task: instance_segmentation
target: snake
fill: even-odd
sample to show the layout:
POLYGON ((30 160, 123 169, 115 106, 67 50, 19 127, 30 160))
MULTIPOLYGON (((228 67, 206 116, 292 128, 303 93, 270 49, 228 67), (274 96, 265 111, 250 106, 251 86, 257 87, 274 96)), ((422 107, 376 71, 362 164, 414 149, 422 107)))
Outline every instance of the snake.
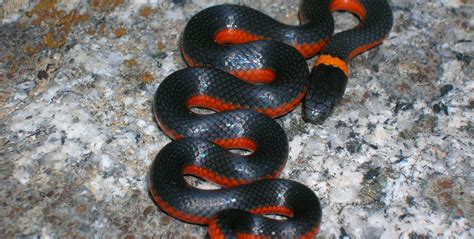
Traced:
POLYGON ((151 165, 148 180, 148 189, 154 202, 167 214, 184 222, 207 225, 209 238, 313 238, 319 230, 322 217, 322 206, 317 196, 311 189, 296 181, 279 178, 289 155, 289 144, 285 131, 274 118, 287 114, 302 102, 302 118, 309 123, 320 124, 329 116, 344 94, 349 75, 348 64, 353 57, 380 44, 389 33, 393 23, 392 11, 386 0, 303 0, 300 5, 299 16, 301 24, 297 26, 284 24, 259 11, 243 5, 225 4, 210 7, 199 12, 188 21, 180 40, 181 53, 189 67, 177 71, 168 76, 160 83, 153 100, 154 117, 162 131, 173 140, 159 151, 151 165), (333 11, 347 11, 359 17, 359 26, 334 34, 334 21, 332 15, 333 11), (203 189, 192 186, 185 178, 187 174, 221 186, 217 189, 203 189), (310 73, 306 60, 319 54, 310 73), (196 112, 195 108, 209 109, 213 112, 208 114, 196 112), (239 153, 231 149, 247 150, 247 154, 239 153), (267 216, 280 214, 281 218, 267 216))

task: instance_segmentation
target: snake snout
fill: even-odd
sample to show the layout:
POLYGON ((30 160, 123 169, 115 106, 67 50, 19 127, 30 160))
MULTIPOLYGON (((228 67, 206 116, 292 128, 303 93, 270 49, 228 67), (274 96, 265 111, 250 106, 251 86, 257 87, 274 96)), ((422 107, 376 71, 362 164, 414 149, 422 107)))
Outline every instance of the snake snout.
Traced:
POLYGON ((303 119, 308 122, 315 124, 321 124, 331 113, 344 94, 347 83, 347 77, 342 70, 336 67, 321 64, 317 66, 312 70, 310 78, 310 85, 303 103, 303 119))
POLYGON ((304 106, 302 116, 305 121, 314 124, 320 124, 324 122, 325 120, 330 114, 332 110, 330 109, 334 108, 334 105, 328 106, 324 104, 313 104, 315 105, 311 107, 309 106, 304 106))

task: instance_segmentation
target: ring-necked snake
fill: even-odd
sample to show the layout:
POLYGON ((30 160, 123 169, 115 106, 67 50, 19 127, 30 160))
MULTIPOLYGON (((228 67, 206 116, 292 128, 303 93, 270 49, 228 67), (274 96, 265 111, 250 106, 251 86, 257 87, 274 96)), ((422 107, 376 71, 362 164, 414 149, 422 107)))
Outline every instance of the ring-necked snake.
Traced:
POLYGON ((192 67, 180 70, 167 77, 160 85, 156 92, 153 105, 155 117, 161 129, 175 141, 165 146, 156 157, 150 169, 149 189, 154 200, 166 213, 183 221, 200 224, 208 224, 210 238, 265 238, 269 237, 290 238, 311 238, 317 233, 322 215, 320 203, 313 191, 300 183, 276 178, 284 167, 288 154, 288 142, 284 130, 272 118, 288 113, 304 98, 303 116, 306 121, 315 123, 322 122, 330 113, 344 93, 349 72, 347 65, 351 58, 379 44, 392 27, 392 12, 386 0, 303 0, 300 9, 301 26, 289 26, 276 21, 260 12, 244 6, 226 4, 208 8, 195 15, 186 26, 181 41, 181 49, 186 62, 192 67), (333 35, 334 24, 331 12, 338 10, 348 11, 357 15, 361 23, 356 28, 333 35), (191 186, 184 180, 184 175, 193 175, 224 186, 217 190, 203 190, 191 186), (310 74, 304 60, 322 51, 310 74), (193 106, 215 110, 214 114, 197 114, 192 111, 193 106), (276 220, 257 214, 280 214, 286 216, 287 220, 276 220), (237 148, 251 151, 250 155, 240 155, 227 150, 237 148))

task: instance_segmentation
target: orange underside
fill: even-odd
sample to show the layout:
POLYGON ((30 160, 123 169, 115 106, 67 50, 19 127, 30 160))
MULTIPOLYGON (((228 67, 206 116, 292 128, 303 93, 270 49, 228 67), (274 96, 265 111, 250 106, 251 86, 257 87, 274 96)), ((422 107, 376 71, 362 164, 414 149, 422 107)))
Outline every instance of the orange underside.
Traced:
POLYGON ((210 238, 211 239, 224 239, 224 236, 221 231, 218 225, 217 224, 217 220, 218 219, 214 218, 212 219, 211 219, 208 225, 208 234, 210 238))
MULTIPOLYGON (((256 208, 249 211, 250 213, 263 215, 264 214, 276 214, 283 215, 288 217, 292 217, 294 215, 293 214, 292 210, 286 207, 280 206, 263 206, 265 207, 256 208)), ((217 224, 215 217, 214 219, 213 219, 209 222, 208 233, 211 239, 222 239, 225 237, 224 236, 221 231, 217 224)), ((237 233, 235 238, 242 239, 266 239, 271 237, 269 237, 260 236, 249 234, 241 233, 237 233)), ((306 237, 301 237, 304 238, 306 237)))
MULTIPOLYGON (((190 108, 195 107, 200 107, 210 109, 216 111, 222 111, 238 109, 243 109, 242 105, 235 104, 231 104, 223 102, 221 100, 208 96, 200 95, 191 97, 188 101, 186 105, 190 108)), ((261 108, 255 109, 256 111, 264 114, 270 117, 278 117, 287 113, 294 108, 300 103, 304 96, 306 89, 298 95, 295 99, 290 102, 275 108, 267 108, 263 109, 261 108)))
POLYGON ((310 239, 314 238, 314 236, 318 233, 320 225, 319 223, 317 226, 316 226, 311 230, 302 236, 301 237, 300 239, 310 239))
MULTIPOLYGON (((218 32, 214 37, 215 42, 219 44, 241 44, 249 42, 258 40, 269 39, 262 36, 257 36, 243 30, 235 29, 226 29, 218 32)), ((309 58, 313 56, 319 52, 324 46, 327 43, 328 39, 323 39, 318 42, 294 45, 293 47, 299 51, 305 58, 309 58)))
POLYGON ((205 217, 200 217, 183 213, 183 212, 177 210, 161 199, 161 197, 152 189, 152 185, 149 181, 150 188, 149 186, 149 190, 151 194, 153 199, 163 211, 174 217, 187 222, 197 224, 208 224, 210 219, 205 217))
MULTIPOLYGON (((250 183, 250 181, 242 179, 233 179, 224 177, 217 174, 207 169, 197 166, 192 165, 185 167, 183 170, 183 175, 192 175, 203 179, 220 185, 224 187, 231 187, 250 183)), ((276 171, 270 175, 260 178, 254 180, 268 179, 272 179, 278 177, 280 173, 280 171, 276 171)))
POLYGON ((356 56, 378 45, 382 43, 383 39, 384 38, 380 39, 371 43, 364 45, 361 46, 357 48, 350 53, 349 58, 351 59, 356 56))
MULTIPOLYGON (((166 202, 157 194, 155 190, 153 190, 151 182, 149 182, 149 190, 151 194, 153 199, 158 205, 161 209, 170 215, 181 220, 191 223, 200 224, 210 224, 210 218, 191 215, 182 212, 174 208, 166 202)), ((255 214, 276 214, 283 215, 289 217, 293 216, 292 210, 286 207, 270 206, 263 207, 257 208, 248 211, 255 214)), ((193 175, 200 174, 195 170, 202 170, 201 168, 194 166, 189 166, 184 169, 183 174, 189 174, 193 175)), ((235 185, 227 185, 230 186, 237 186, 235 185)))
POLYGON ((332 0, 329 6, 329 9, 331 12, 336 11, 347 11, 352 13, 358 16, 361 21, 365 20, 366 12, 364 6, 357 0, 332 0))
POLYGON ((263 83, 269 83, 273 81, 275 79, 276 75, 273 70, 267 69, 251 69, 249 70, 230 71, 229 73, 241 79, 250 83, 258 84, 263 83))
POLYGON ((192 175, 203 179, 207 181, 213 182, 217 184, 221 185, 225 187, 228 187, 240 185, 247 183, 249 183, 247 181, 242 179, 240 180, 226 178, 219 175, 211 171, 204 168, 197 166, 191 165, 184 168, 182 173, 184 174, 182 175, 192 175))
POLYGON ((200 65, 196 62, 188 55, 182 50, 182 53, 183 57, 187 64, 191 67, 196 67, 200 65))
POLYGON ((175 139, 173 140, 179 139, 183 137, 182 135, 176 133, 170 129, 158 118, 156 114, 154 114, 156 120, 159 126, 165 134, 169 136, 170 138, 175 139))
POLYGON ((218 32, 217 33, 214 37, 215 42, 219 44, 241 44, 253 41, 266 39, 265 37, 254 35, 242 30, 234 29, 225 29, 218 32))
MULTIPOLYGON (((269 83, 273 81, 275 79, 276 75, 273 70, 267 69, 250 69, 248 70, 241 70, 229 71, 230 74, 234 75, 234 76, 250 83, 258 84, 263 83, 269 83)), ((192 58, 183 51, 182 52, 183 57, 188 65, 192 67, 195 67, 199 66, 199 63, 195 62, 192 58)))
POLYGON ((254 214, 258 214, 262 215, 267 214, 275 214, 282 215, 287 217, 291 217, 293 216, 293 212, 290 208, 282 206, 265 206, 257 208, 248 211, 254 214))
MULTIPOLYGON (((361 22, 363 22, 366 16, 366 11, 363 5, 357 0, 333 0, 330 4, 329 8, 331 12, 332 11, 347 11, 352 13, 358 16, 361 22)), ((349 60, 358 55, 378 45, 382 42, 384 38, 378 40, 368 44, 359 47, 352 51, 349 56, 349 60)))
POLYGON ((222 139, 214 141, 214 143, 215 143, 222 147, 226 149, 243 149, 254 152, 257 148, 255 142, 249 139, 245 138, 236 138, 234 139, 222 139))
MULTIPOLYGON (((292 217, 293 213, 291 209, 284 207, 270 206, 266 206, 268 207, 264 207, 251 210, 250 212, 257 214, 278 214, 287 216, 292 217)), ((223 239, 225 238, 217 224, 216 218, 210 219, 208 230, 209 237, 212 239, 223 239)), ((237 239, 270 239, 271 237, 260 236, 251 234, 237 233, 236 236, 237 239)), ((320 224, 303 235, 300 236, 299 239, 312 239, 316 235, 319 230, 320 224)))

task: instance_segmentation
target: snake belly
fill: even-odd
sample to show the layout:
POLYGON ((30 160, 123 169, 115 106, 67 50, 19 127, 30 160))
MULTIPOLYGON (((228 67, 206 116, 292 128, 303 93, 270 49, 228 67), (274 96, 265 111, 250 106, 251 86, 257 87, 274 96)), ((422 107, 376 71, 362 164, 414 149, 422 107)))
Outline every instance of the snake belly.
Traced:
POLYGON ((285 132, 273 118, 286 114, 294 108, 304 99, 303 118, 309 122, 320 123, 327 117, 344 93, 348 75, 347 64, 352 57, 380 43, 391 27, 392 17, 390 8, 384 0, 303 0, 300 9, 301 26, 285 25, 258 11, 244 6, 226 4, 208 8, 198 13, 188 23, 181 38, 181 50, 184 58, 191 67, 180 70, 167 77, 157 89, 153 103, 154 115, 161 129, 174 140, 160 151, 152 164, 149 175, 149 190, 153 199, 163 211, 176 218, 191 223, 209 225, 208 232, 211 238, 312 238, 318 231, 322 215, 320 202, 312 190, 297 182, 277 178, 285 165, 288 155, 288 141, 285 132), (358 27, 332 36, 334 25, 331 12, 337 10, 346 10, 354 13, 362 20, 358 27), (184 175, 192 175, 220 185, 222 189, 204 190, 190 186, 184 179, 184 175), (323 50, 310 74, 305 59, 313 56, 323 50), (202 115, 190 111, 194 106, 215 110, 217 113, 202 115), (274 220, 262 214, 276 214, 287 216, 287 220, 274 220), (235 154, 227 149, 245 149, 252 152, 248 155, 235 154))

